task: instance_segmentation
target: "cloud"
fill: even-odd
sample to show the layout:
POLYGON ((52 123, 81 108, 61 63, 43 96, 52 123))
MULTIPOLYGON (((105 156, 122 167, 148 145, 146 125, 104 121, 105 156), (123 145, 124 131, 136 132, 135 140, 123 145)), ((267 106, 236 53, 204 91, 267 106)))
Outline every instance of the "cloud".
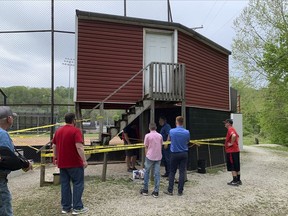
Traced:
MULTIPOLYGON (((24 33, 22 34, 0 34, 0 86, 7 86, 20 85, 38 87, 50 87, 51 83, 51 33, 24 33)), ((170 0, 171 4, 173 21, 180 23, 188 27, 195 27, 204 25, 204 29, 196 30, 200 33, 219 44, 229 49, 232 43, 233 31, 231 27, 232 21, 247 3, 247 1, 190 1, 170 0)), ((25 30, 48 29, 51 27, 51 1, 30 1, 1 1, 0 14, 0 18, 1 22, 0 31, 15 30, 25 30)), ((123 0, 105 1, 96 0, 92 1, 79 0, 69 1, 59 0, 55 2, 55 30, 75 31, 75 9, 87 11, 119 15, 124 15, 124 7, 123 0)), ((74 35, 55 33, 55 85, 68 86, 68 68, 62 64, 65 58, 74 58, 75 54, 75 42, 74 35)), ((146 1, 136 0, 127 0, 127 16, 167 21, 167 2, 163 0, 156 0, 146 1)), ((71 71, 71 80, 74 74, 71 71)), ((70 84, 75 84, 72 80, 70 84)))

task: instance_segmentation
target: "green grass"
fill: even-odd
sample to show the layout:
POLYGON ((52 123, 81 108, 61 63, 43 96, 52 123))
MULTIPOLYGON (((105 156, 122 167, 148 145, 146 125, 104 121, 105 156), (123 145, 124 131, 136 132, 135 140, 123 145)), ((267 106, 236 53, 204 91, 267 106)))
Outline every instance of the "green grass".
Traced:
POLYGON ((267 138, 256 136, 258 135, 246 135, 248 136, 244 136, 243 139, 243 144, 246 145, 255 145, 255 138, 257 137, 259 140, 259 144, 270 143, 270 142, 267 138))

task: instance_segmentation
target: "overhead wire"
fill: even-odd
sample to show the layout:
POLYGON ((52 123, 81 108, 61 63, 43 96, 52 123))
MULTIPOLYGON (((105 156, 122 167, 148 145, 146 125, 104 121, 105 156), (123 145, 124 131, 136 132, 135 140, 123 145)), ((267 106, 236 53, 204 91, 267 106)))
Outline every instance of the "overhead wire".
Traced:
POLYGON ((217 0, 214 0, 214 4, 213 4, 205 18, 205 20, 203 22, 203 27, 205 25, 207 20, 210 15, 216 4, 217 0))
POLYGON ((239 15, 240 12, 241 14, 242 9, 241 9, 235 13, 233 13, 235 14, 231 16, 227 21, 228 22, 226 22, 219 28, 214 32, 213 31, 213 35, 217 33, 222 29, 237 16, 239 15))
POLYGON ((209 28, 214 22, 216 18, 223 9, 224 7, 227 2, 227 0, 226 0, 224 1, 223 1, 220 7, 214 16, 211 20, 212 20, 206 28, 205 26, 205 30, 206 32, 209 28))

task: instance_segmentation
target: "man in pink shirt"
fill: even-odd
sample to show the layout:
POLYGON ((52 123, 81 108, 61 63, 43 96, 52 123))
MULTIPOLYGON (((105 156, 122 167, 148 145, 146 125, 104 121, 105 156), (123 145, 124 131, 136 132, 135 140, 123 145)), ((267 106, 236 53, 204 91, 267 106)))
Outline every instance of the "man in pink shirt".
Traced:
POLYGON ((155 123, 150 123, 149 126, 150 133, 146 134, 144 139, 145 151, 146 158, 145 159, 145 165, 144 184, 144 188, 139 191, 142 195, 146 196, 148 195, 148 191, 149 177, 151 167, 154 166, 154 190, 151 195, 155 198, 157 198, 159 194, 160 176, 160 165, 162 157, 162 149, 163 139, 161 134, 156 131, 157 128, 155 123))

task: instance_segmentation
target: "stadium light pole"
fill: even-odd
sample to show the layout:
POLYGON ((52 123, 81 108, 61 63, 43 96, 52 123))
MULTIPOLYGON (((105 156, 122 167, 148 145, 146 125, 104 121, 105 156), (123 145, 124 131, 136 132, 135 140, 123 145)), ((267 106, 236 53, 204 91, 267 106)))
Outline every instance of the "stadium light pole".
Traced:
MULTIPOLYGON (((54 121, 54 0, 51 0, 51 124, 52 126, 55 122, 54 121)), ((54 132, 54 127, 51 127, 50 130, 50 140, 52 140, 54 132)))
POLYGON ((74 66, 74 59, 70 58, 65 58, 63 63, 62 64, 67 66, 69 67, 69 71, 68 86, 68 112, 70 112, 70 101, 71 93, 70 95, 71 89, 70 89, 71 87, 71 81, 70 83, 71 78, 70 80, 71 74, 71 66, 74 66))

